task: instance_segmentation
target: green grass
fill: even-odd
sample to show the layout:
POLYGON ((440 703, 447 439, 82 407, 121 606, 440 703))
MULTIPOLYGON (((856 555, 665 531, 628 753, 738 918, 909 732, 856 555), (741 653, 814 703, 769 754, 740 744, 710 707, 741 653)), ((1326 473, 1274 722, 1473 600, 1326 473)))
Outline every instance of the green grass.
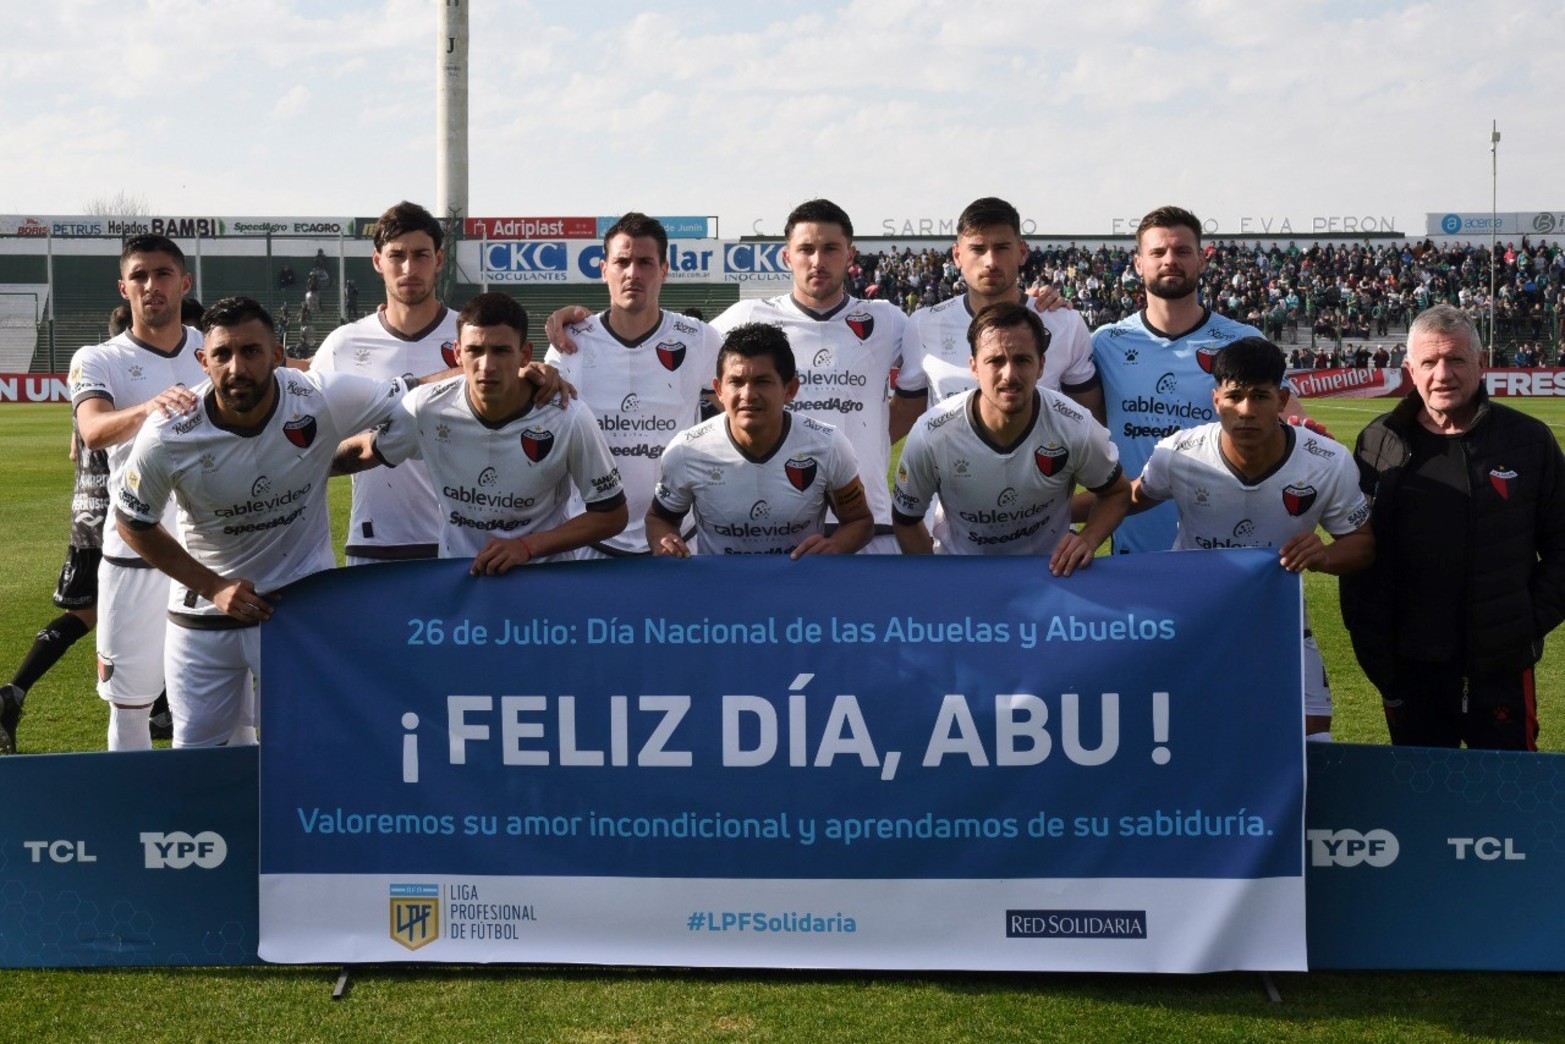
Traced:
MULTIPOLYGON (((356 970, 348 1001, 329 1001, 335 968, 8 971, 0 975, 0 1040, 488 1040, 651 1041, 684 1040, 802 1041, 948 1040, 952 1041, 1565 1040, 1565 991, 1557 974, 1319 973, 1278 975, 1283 1004, 1271 1004, 1253 974, 1183 976, 883 974, 550 968, 375 967, 356 970)), ((65 406, 16 405, 0 408, 5 485, 0 511, 8 546, 0 570, 0 678, 7 677, 39 627, 56 614, 49 600, 64 549, 70 487, 65 406)), ((26 752, 102 750, 107 713, 93 691, 92 642, 84 639, 32 690, 20 735, 26 752)), ((1375 743, 1386 741, 1377 699, 1353 662, 1336 608, 1334 579, 1308 576, 1313 623, 1333 678, 1339 739, 1375 743)), ((1346 442, 1382 408, 1384 401, 1312 401, 1310 410, 1346 442)), ((1565 713, 1555 713, 1548 699, 1561 690, 1561 655, 1552 650, 1539 668, 1545 748, 1565 749, 1565 713)), ((1520 402, 1559 430, 1565 423, 1565 399, 1520 402)), ((346 517, 347 483, 332 490, 338 547, 346 517)))

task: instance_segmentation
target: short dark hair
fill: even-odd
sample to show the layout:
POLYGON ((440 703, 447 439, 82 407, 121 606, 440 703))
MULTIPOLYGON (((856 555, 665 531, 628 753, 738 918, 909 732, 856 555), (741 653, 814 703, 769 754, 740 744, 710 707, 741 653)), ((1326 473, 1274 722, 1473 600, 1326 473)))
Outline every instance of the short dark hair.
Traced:
POLYGON ((1138 226, 1136 234, 1137 247, 1139 247, 1143 233, 1151 228, 1173 228, 1182 227, 1190 229, 1194 233, 1197 245, 1201 243, 1203 232, 1200 220, 1192 212, 1176 206, 1162 206, 1146 214, 1138 226))
POLYGON ((110 336, 116 336, 129 328, 133 320, 127 304, 121 303, 111 310, 108 319, 108 325, 110 336))
POLYGON ((834 224, 841 226, 846 238, 851 242, 853 238, 853 229, 851 221, 846 212, 839 206, 829 200, 818 198, 801 203, 790 212, 784 230, 784 239, 789 240, 794 227, 801 223, 834 224))
POLYGON ((199 300, 192 297, 185 297, 181 303, 181 322, 185 325, 195 325, 199 323, 205 309, 199 300))
POLYGON ((975 316, 968 329, 968 339, 971 354, 975 359, 977 346, 984 332, 991 329, 1007 329, 1025 326, 1031 330, 1038 348, 1040 360, 1046 355, 1051 339, 1050 333, 1033 307, 1013 302, 1001 302, 984 307, 975 316))
POLYGON ((260 320, 269 332, 276 330, 273 318, 264 306, 254 299, 242 296, 231 296, 219 300, 205 310, 199 321, 199 329, 204 335, 214 328, 231 328, 255 320, 260 320))
POLYGON ((652 238, 657 242, 662 256, 666 259, 668 250, 668 238, 666 229, 659 221, 643 213, 631 211, 624 214, 608 229, 603 238, 603 247, 606 253, 612 240, 617 236, 623 234, 633 239, 645 237, 652 238))
POLYGON ((1287 360, 1283 350, 1262 336, 1250 336, 1232 342, 1217 352, 1212 365, 1212 376, 1218 385, 1232 384, 1244 387, 1267 385, 1280 387, 1285 379, 1287 360))
POLYGON ((996 225, 1005 225, 1020 236, 1021 232, 1021 221, 1017 209, 1005 200, 994 197, 983 197, 972 202, 964 209, 958 219, 956 232, 958 236, 996 225))
POLYGON ((425 208, 404 199, 388 209, 377 219, 373 241, 375 250, 379 252, 387 242, 412 232, 423 231, 431 237, 435 250, 443 249, 444 231, 439 221, 425 208))
POLYGON ((528 341, 528 315, 524 307, 513 297, 506 293, 493 291, 476 295, 462 308, 457 317, 458 333, 463 325, 479 327, 508 326, 518 331, 524 344, 528 341))
POLYGON ((780 377, 785 383, 790 382, 797 376, 796 362, 786 333, 779 327, 765 323, 747 323, 733 327, 725 336, 717 361, 717 376, 721 377, 724 370, 725 360, 730 355, 746 358, 769 356, 773 359, 780 377))
POLYGON ((184 253, 173 240, 163 235, 151 233, 143 233, 128 238, 123 245, 120 257, 121 267, 134 254, 162 253, 172 257, 183 272, 187 269, 184 253))

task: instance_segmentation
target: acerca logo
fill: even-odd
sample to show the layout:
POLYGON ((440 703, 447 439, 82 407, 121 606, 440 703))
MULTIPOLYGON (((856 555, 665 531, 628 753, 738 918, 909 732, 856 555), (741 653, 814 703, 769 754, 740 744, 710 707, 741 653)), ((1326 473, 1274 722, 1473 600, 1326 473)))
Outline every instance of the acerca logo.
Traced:
POLYGON ((747 274, 783 274, 788 271, 782 256, 784 248, 784 243, 741 243, 725 244, 723 256, 724 271, 728 273, 747 274))
POLYGON ((1172 373, 1165 373, 1158 380, 1155 387, 1156 392, 1161 395, 1166 395, 1171 394, 1177 390, 1177 381, 1175 377, 1172 373))
POLYGON ((227 846, 223 837, 213 831, 203 831, 193 836, 181 831, 167 832, 142 832, 139 836, 144 848, 144 861, 146 869, 185 869, 193 865, 203 869, 212 869, 222 864, 227 854, 227 846))
POLYGON ((1350 867, 1365 863, 1372 867, 1383 868, 1395 861, 1399 853, 1399 842, 1395 835, 1384 829, 1375 829, 1362 833, 1351 829, 1335 831, 1314 829, 1306 831, 1313 866, 1337 866, 1350 867))
POLYGON ((1460 216, 1454 213, 1448 213, 1441 220, 1441 229, 1443 233, 1450 235, 1458 234, 1461 230, 1462 224, 1460 216))

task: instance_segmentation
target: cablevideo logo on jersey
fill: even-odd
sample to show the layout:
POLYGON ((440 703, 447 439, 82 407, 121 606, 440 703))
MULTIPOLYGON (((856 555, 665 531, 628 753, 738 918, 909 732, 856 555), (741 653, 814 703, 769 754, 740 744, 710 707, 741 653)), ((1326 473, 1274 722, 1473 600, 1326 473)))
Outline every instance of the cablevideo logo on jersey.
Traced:
POLYGON ((562 241, 504 241, 486 243, 482 251, 483 272, 490 279, 497 282, 566 282, 569 259, 567 244, 562 241))
POLYGON ((749 282, 783 282, 791 279, 791 274, 783 258, 784 243, 744 243, 726 244, 723 251, 723 274, 728 281, 749 282))

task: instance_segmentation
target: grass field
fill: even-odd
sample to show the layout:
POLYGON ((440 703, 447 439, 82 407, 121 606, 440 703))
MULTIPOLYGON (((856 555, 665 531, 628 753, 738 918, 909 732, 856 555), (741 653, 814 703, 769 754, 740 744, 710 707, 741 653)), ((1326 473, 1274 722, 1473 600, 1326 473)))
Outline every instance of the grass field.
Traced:
MULTIPOLYGON (((1034 1040, 1565 1040, 1565 985, 1557 975, 1322 973, 1277 976, 1284 1003, 1269 1003, 1255 976, 929 975, 446 967, 360 969, 348 1002, 329 1001, 335 968, 5 972, 0 977, 0 1040, 64 1039, 207 1040, 482 1040, 498 1038, 597 1041, 1034 1040)), ((6 680, 38 628, 56 614, 49 600, 63 553, 70 492, 66 406, 17 405, 0 408, 0 443, 5 479, 0 515, 9 548, 0 565, 0 678, 6 680)), ((19 744, 28 753, 103 749, 106 712, 92 689, 92 641, 82 640, 30 694, 19 744)), ((1333 680, 1339 740, 1385 743, 1377 697, 1354 663, 1336 608, 1335 579, 1311 575, 1306 579, 1312 622, 1333 680)), ((1552 647, 1538 670, 1544 749, 1565 750, 1565 710, 1556 706, 1565 659, 1552 647)), ((1348 443, 1385 401, 1317 400, 1310 411, 1348 443)), ((1565 400, 1511 400, 1560 430, 1565 427, 1565 400)), ((336 483, 332 502, 339 535, 346 518, 347 483, 336 483)))

